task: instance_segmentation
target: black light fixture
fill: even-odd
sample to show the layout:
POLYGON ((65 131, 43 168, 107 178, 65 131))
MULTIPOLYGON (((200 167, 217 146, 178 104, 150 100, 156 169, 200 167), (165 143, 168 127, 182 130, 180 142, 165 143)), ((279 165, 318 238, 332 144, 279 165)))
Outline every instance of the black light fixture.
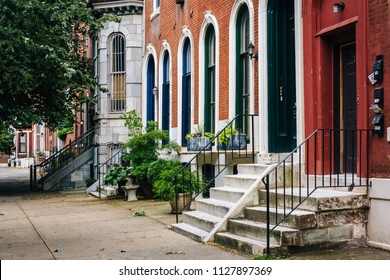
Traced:
POLYGON ((248 52, 248 54, 252 60, 254 57, 257 61, 258 59, 258 55, 257 51, 255 55, 254 52, 255 47, 252 42, 250 42, 247 48, 248 52))
POLYGON ((341 2, 333 4, 333 13, 339 13, 339 12, 344 10, 345 6, 345 3, 344 2, 341 2))

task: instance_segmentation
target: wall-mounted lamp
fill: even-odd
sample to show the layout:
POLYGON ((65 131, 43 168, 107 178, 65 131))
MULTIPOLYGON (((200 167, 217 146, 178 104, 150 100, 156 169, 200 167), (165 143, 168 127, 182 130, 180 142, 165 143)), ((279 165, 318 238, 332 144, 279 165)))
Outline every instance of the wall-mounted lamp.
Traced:
POLYGON ((157 96, 158 92, 158 88, 156 87, 155 86, 152 90, 153 95, 156 96, 157 96))
POLYGON ((339 13, 339 12, 344 10, 345 6, 345 3, 344 2, 341 2, 333 4, 333 13, 339 13))
POLYGON ((254 57, 257 61, 258 59, 258 55, 257 51, 255 55, 254 52, 255 46, 251 43, 253 42, 250 42, 247 48, 248 52, 248 54, 252 60, 254 57))

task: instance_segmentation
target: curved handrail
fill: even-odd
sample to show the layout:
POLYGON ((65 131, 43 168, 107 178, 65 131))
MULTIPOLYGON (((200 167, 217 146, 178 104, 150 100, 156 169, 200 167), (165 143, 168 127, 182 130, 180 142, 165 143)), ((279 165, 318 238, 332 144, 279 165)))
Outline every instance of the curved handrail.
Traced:
MULTIPOLYGON (((210 139, 208 143, 202 148, 185 164, 173 175, 172 180, 175 186, 176 222, 178 222, 178 216, 185 207, 188 207, 193 200, 202 193, 203 193, 214 185, 215 181, 220 174, 237 159, 244 158, 250 158, 251 162, 254 163, 254 154, 255 150, 254 139, 254 118, 259 116, 254 114, 238 114, 234 119, 227 123, 225 127, 217 133, 214 137, 210 139), (191 200, 187 202, 185 201, 183 206, 178 207, 179 191, 177 182, 179 175, 184 173, 187 170, 191 170, 191 166, 196 165, 197 175, 196 177, 190 176, 190 185, 198 185, 203 180, 199 174, 199 162, 202 158, 205 162, 208 156, 210 162, 217 161, 217 173, 212 178, 208 178, 208 180, 201 189, 195 192, 191 192, 191 200), (230 142, 226 145, 219 144, 221 136, 225 138, 229 135, 228 129, 236 129, 239 127, 244 127, 243 132, 250 135, 249 143, 251 146, 251 151, 248 150, 248 143, 247 134, 244 138, 243 134, 239 134, 237 143, 239 150, 230 142), (210 147, 215 143, 217 147, 215 151, 210 151, 210 147), (221 155, 225 155, 225 160, 223 162, 219 159, 221 155), (192 182, 194 177, 195 182, 192 182)), ((185 175, 180 177, 184 179, 185 175)))

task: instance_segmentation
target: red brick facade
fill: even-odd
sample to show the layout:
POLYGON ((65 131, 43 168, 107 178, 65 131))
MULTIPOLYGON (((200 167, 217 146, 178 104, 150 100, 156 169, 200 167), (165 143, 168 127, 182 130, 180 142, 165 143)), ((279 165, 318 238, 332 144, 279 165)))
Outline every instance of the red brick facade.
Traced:
MULTIPOLYGON (((220 65, 219 80, 220 84, 219 93, 220 98, 219 109, 219 120, 228 119, 229 101, 229 31, 232 9, 235 1, 206 1, 186 0, 183 5, 177 4, 176 1, 161 1, 160 13, 152 18, 153 10, 153 1, 145 1, 145 44, 151 44, 156 50, 158 56, 154 59, 160 60, 161 50, 162 44, 165 39, 172 49, 170 54, 172 61, 171 69, 172 73, 171 89, 172 95, 172 127, 176 127, 178 123, 178 117, 177 106, 178 98, 177 94, 178 90, 178 84, 177 80, 178 70, 178 50, 183 28, 187 27, 190 31, 192 35, 192 45, 194 64, 194 71, 193 75, 194 79, 194 124, 198 123, 198 106, 199 90, 198 86, 199 68, 199 43, 201 27, 204 20, 204 12, 209 11, 217 19, 219 31, 220 65)), ((254 1, 254 39, 257 43, 258 4, 254 1)), ((255 80, 257 80, 257 71, 255 71, 255 80)), ((257 104, 257 99, 255 96, 255 104, 257 104)), ((255 93, 257 92, 257 88, 255 88, 255 93)), ((255 105, 256 110, 257 112, 257 105, 255 105)))

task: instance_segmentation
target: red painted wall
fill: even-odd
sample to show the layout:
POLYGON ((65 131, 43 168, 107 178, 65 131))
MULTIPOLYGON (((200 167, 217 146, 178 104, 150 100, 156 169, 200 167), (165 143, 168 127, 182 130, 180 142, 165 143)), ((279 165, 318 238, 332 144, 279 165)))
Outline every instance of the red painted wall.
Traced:
MULTIPOLYGON (((333 13, 333 4, 338 1, 328 0, 303 0, 304 62, 305 119, 305 134, 309 135, 318 128, 333 128, 335 111, 334 110, 334 83, 333 78, 334 74, 334 46, 354 41, 356 45, 356 90, 357 128, 369 128, 369 107, 370 101, 367 95, 367 86, 368 82, 367 75, 367 0, 344 0, 345 6, 344 10, 338 13, 333 13)), ((359 160, 365 161, 366 157, 364 151, 362 156, 359 160)), ((321 156, 317 164, 321 164, 321 156)), ((366 170, 365 163, 362 168, 366 170)), ((367 142, 363 139, 363 145, 367 142)))
MULTIPOLYGON (((375 136, 371 142, 371 167, 372 177, 383 177, 390 178, 390 144, 387 140, 386 135, 386 128, 390 126, 390 41, 390 2, 387 0, 368 0, 368 49, 366 73, 368 74, 373 72, 373 64, 377 55, 384 55, 384 71, 383 82, 379 83, 374 86, 369 84, 367 88, 367 94, 370 103, 373 103, 373 93, 375 88, 380 87, 384 87, 384 109, 385 133, 384 137, 375 136)), ((370 113, 368 120, 370 124, 374 113, 370 113)))

